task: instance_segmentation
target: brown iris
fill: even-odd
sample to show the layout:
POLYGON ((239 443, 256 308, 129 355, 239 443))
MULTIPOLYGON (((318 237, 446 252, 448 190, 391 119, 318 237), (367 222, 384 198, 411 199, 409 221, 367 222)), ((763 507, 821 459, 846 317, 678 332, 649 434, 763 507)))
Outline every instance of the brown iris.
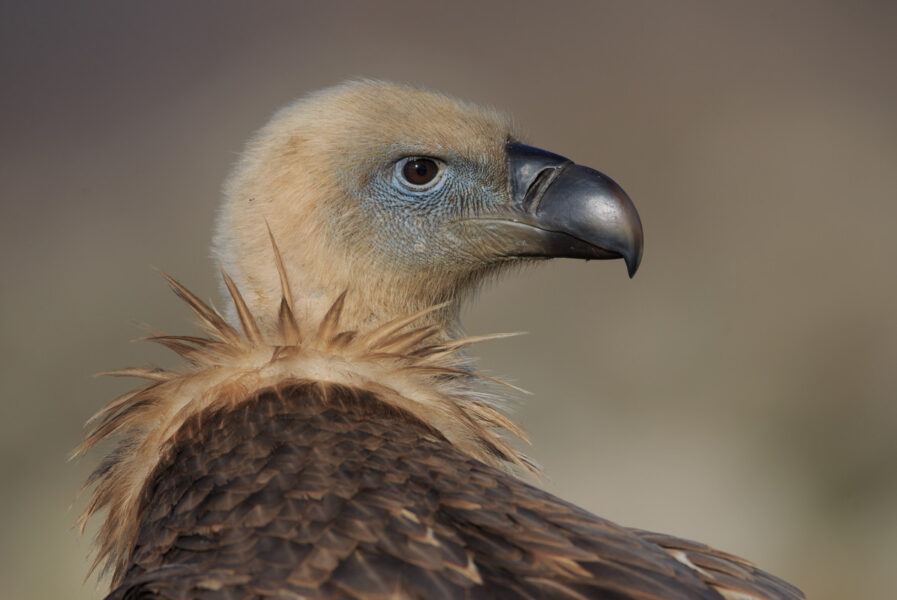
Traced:
POLYGON ((422 186, 428 184, 435 178, 438 173, 439 169, 437 164, 434 160, 426 158, 415 158, 407 161, 402 168, 402 175, 411 184, 417 186, 422 186))

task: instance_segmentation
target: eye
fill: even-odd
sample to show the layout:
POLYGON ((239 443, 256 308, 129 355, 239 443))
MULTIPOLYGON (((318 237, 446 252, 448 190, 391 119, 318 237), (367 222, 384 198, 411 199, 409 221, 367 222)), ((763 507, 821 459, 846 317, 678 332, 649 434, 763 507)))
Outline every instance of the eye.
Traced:
POLYGON ((396 164, 396 175, 400 182, 413 190, 418 191, 428 189, 432 187, 440 180, 442 172, 441 162, 431 158, 423 157, 409 157, 401 160, 396 164))

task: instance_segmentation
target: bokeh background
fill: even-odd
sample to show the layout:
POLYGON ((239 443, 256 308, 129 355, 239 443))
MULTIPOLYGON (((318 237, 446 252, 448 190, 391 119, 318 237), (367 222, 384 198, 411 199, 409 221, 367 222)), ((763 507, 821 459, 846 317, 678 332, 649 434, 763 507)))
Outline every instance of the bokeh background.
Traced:
POLYGON ((647 237, 641 272, 630 282, 621 263, 550 262, 491 285, 465 313, 471 333, 528 330, 530 335, 481 347, 482 367, 531 391, 516 412, 533 439, 532 455, 546 467, 546 488, 620 523, 692 537, 746 557, 801 586, 812 599, 892 598, 897 585, 897 92, 897 4, 885 2, 385 2, 4 2, 0 3, 0 390, 0 598, 100 598, 106 584, 84 583, 89 543, 71 527, 84 500, 74 501, 79 485, 100 455, 66 464, 86 417, 132 382, 91 378, 108 367, 176 362, 155 347, 130 343, 145 322, 172 333, 190 329, 189 318, 150 266, 165 268, 208 298, 218 294, 207 246, 221 183, 246 137, 276 108, 296 97, 356 75, 413 82, 506 110, 516 117, 530 142, 599 168, 621 183, 639 207, 647 237))

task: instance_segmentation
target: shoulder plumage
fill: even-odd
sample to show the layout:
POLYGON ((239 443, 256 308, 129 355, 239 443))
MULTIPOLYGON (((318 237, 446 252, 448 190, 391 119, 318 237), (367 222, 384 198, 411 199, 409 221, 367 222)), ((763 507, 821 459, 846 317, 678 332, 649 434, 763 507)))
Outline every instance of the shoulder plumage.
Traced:
POLYGON ((161 454, 140 501, 141 520, 125 575, 110 599, 147 595, 164 598, 216 598, 226 590, 232 597, 262 597, 285 594, 305 598, 422 598, 447 600, 460 597, 569 598, 621 598, 646 600, 797 599, 800 593, 744 561, 690 541, 623 528, 584 511, 460 451, 435 428, 370 391, 337 384, 298 382, 259 392, 242 404, 222 406, 187 419, 161 454))
POLYGON ((503 431, 523 438, 523 432, 496 408, 497 398, 478 382, 494 379, 468 371, 459 352, 472 344, 508 336, 504 334, 448 339, 436 325, 416 325, 423 317, 444 307, 436 306, 391 321, 366 331, 344 330, 340 325, 340 316, 346 294, 339 295, 314 332, 301 332, 293 311, 290 288, 275 244, 275 258, 283 282, 278 323, 272 330, 263 332, 231 278, 223 275, 241 326, 239 330, 176 280, 162 273, 176 294, 190 307, 207 337, 158 335, 147 338, 177 352, 188 364, 183 370, 169 371, 153 368, 125 368, 104 374, 142 378, 150 384, 113 400, 87 422, 92 427, 73 455, 81 455, 112 434, 120 436, 119 447, 107 456, 86 483, 95 490, 81 518, 82 531, 88 518, 104 508, 109 509, 98 537, 98 554, 94 567, 105 561, 119 576, 137 529, 139 496, 161 453, 179 429, 194 416, 247 401, 263 390, 276 390, 300 381, 343 386, 375 392, 380 400, 412 415, 440 432, 449 442, 469 455, 490 464, 511 464, 534 471, 532 463, 502 437, 503 431))

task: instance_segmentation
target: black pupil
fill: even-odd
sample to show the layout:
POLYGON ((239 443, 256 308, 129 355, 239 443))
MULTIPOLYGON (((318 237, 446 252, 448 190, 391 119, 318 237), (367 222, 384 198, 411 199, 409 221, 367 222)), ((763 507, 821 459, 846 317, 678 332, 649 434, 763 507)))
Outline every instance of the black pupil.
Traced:
POLYGON ((436 164, 433 160, 422 158, 408 161, 403 168, 403 174, 407 181, 415 185, 423 185, 430 182, 436 176, 438 169, 436 164))

